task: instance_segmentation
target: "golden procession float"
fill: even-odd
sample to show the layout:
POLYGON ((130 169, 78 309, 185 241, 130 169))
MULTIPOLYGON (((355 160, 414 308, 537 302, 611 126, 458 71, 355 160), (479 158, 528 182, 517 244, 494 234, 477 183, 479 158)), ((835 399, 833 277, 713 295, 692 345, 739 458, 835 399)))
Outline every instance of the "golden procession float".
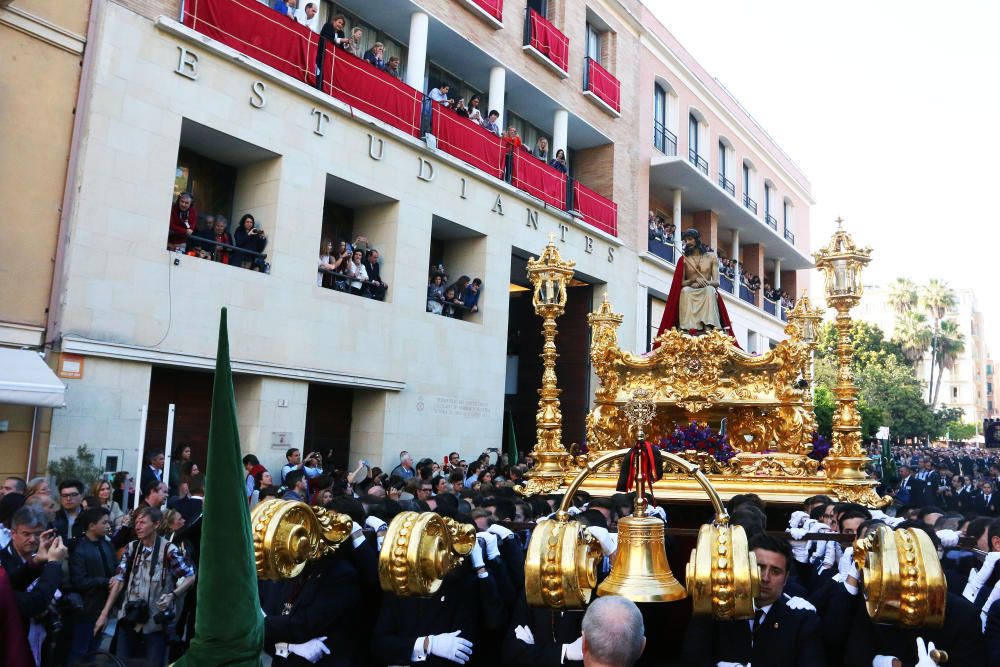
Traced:
MULTIPOLYGON (((562 438, 556 363, 556 320, 563 312, 575 263, 563 260, 551 239, 539 258, 528 261, 535 310, 544 322, 543 372, 536 423, 535 465, 520 494, 560 494, 562 503, 552 519, 539 521, 532 532, 525 561, 525 594, 530 605, 553 608, 584 608, 594 594, 619 594, 638 602, 668 602, 690 597, 693 613, 724 619, 751 618, 759 584, 758 568, 742 527, 731 525, 723 501, 737 493, 754 493, 772 503, 799 503, 815 493, 880 508, 886 505, 868 474, 851 370, 850 310, 861 299, 861 269, 870 261, 870 249, 859 249, 841 227, 827 246, 815 254, 817 267, 825 274, 826 303, 836 309, 839 363, 832 445, 822 464, 809 456, 816 427, 811 398, 811 362, 820 314, 803 295, 789 314, 785 340, 766 353, 751 356, 740 349, 725 327, 692 334, 674 327, 660 331, 653 351, 643 356, 620 349, 616 332, 623 319, 606 300, 589 316, 592 366, 599 383, 587 421, 587 452, 573 456, 562 438), (624 478, 635 495, 633 515, 618 520, 619 539, 610 574, 598 586, 596 572, 602 549, 568 511, 576 490, 600 496, 615 493, 624 478), (698 530, 682 586, 672 573, 664 551, 665 523, 648 512, 648 501, 710 501, 715 516, 698 530), (722 425, 733 455, 723 461, 703 451, 655 451, 648 443, 658 443, 680 424, 722 425)), ((918 529, 892 530, 883 526, 853 544, 855 557, 863 574, 867 611, 875 621, 911 627, 941 626, 946 590, 938 556, 928 537, 918 529)), ((433 513, 402 512, 392 520, 379 555, 379 576, 382 589, 398 596, 432 596, 447 573, 462 563, 474 546, 474 528, 433 513)), ((268 580, 296 576, 309 560, 323 557, 347 541, 352 521, 348 517, 303 504, 269 499, 255 507, 252 518, 258 575, 268 580)))

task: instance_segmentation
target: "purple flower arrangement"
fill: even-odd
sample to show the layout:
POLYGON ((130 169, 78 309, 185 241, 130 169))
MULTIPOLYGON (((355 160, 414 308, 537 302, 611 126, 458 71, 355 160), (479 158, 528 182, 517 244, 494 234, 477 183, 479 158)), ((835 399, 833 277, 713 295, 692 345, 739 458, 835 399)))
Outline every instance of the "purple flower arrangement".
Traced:
POLYGON ((737 453, 729 444, 725 436, 714 430, 704 423, 691 422, 683 430, 678 424, 670 435, 661 439, 658 445, 662 450, 677 454, 690 450, 707 453, 721 463, 727 462, 737 453))
POLYGON ((812 458, 818 461, 821 461, 828 455, 831 445, 830 441, 822 435, 816 432, 813 437, 813 448, 809 455, 812 458))

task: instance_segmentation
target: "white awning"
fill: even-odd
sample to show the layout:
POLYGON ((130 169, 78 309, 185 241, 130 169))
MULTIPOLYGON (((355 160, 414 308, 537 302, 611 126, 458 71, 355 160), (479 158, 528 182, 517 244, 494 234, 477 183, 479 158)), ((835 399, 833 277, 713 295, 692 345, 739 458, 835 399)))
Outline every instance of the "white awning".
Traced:
POLYGON ((0 403, 56 408, 65 406, 64 394, 65 386, 60 381, 38 353, 32 350, 20 350, 0 347, 0 403))

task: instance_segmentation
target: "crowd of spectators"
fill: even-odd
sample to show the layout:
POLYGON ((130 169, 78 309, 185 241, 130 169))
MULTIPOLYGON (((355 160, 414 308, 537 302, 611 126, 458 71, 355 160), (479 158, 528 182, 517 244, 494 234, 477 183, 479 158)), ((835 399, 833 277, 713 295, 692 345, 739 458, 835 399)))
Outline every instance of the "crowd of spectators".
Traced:
POLYGON ((769 282, 765 281, 763 287, 763 294, 766 299, 776 303, 780 303, 782 309, 790 309, 794 307, 795 299, 786 292, 772 287, 769 282))
POLYGON ((443 264, 438 264, 430 267, 427 291, 427 312, 462 320, 465 314, 478 312, 479 308, 478 304, 482 288, 482 281, 479 277, 472 279, 466 275, 462 275, 453 283, 448 283, 449 277, 443 264))
POLYGON ((674 245, 676 227, 672 221, 667 221, 661 216, 649 210, 648 217, 648 238, 649 242, 657 242, 668 245, 674 245))
POLYGON ((260 272, 269 273, 270 267, 264 252, 268 241, 267 236, 252 214, 244 214, 230 236, 228 219, 222 214, 200 215, 194 204, 193 194, 182 191, 171 206, 167 250, 260 272))
POLYGON ((380 255, 379 251, 371 246, 365 236, 359 234, 351 244, 342 239, 336 243, 328 239, 322 240, 318 261, 316 285, 384 302, 388 286, 381 276, 380 255))

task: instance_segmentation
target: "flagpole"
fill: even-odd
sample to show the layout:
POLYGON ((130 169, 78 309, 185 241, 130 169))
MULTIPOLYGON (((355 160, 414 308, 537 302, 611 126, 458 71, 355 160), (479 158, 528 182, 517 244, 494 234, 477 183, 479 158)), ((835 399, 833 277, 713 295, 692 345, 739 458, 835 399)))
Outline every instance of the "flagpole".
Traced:
MULTIPOLYGON (((140 433, 137 457, 136 471, 134 477, 136 486, 133 501, 133 510, 138 509, 141 493, 141 480, 146 432, 148 413, 148 405, 143 405, 141 409, 140 426, 140 433)), ((128 483, 126 479, 126 487, 128 483)), ((127 487, 125 491, 127 494, 127 487)))

